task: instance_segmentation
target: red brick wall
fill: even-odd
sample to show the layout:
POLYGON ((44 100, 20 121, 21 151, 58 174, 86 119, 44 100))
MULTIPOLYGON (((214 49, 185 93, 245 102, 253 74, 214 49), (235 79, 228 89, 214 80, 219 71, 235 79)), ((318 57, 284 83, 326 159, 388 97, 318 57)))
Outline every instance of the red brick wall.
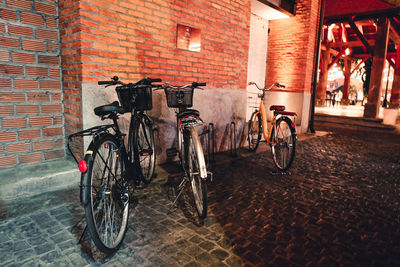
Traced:
POLYGON ((121 0, 117 1, 105 0, 103 1, 91 1, 91 5, 84 3, 90 1, 83 1, 80 5, 80 43, 83 81, 96 81, 100 78, 110 77, 115 74, 124 79, 135 80, 145 76, 158 76, 167 81, 176 81, 187 82, 195 80, 207 81, 210 86, 232 88, 245 88, 247 63, 250 13, 250 0, 191 0, 185 1, 139 0, 133 1, 121 0), (200 53, 181 50, 176 48, 176 31, 177 23, 188 25, 201 30, 202 47, 200 53))
POLYGON ((82 128, 82 83, 108 79, 116 74, 121 80, 135 81, 143 77, 159 77, 166 81, 177 83, 185 83, 195 81, 206 81, 208 86, 219 88, 246 88, 246 83, 250 14, 250 0, 244 0, 172 0, 168 1, 162 0, 84 0, 79 2, 67 0, 60 0, 60 33, 62 45, 62 60, 66 135, 82 128), (177 23, 201 29, 201 52, 184 51, 176 48, 176 33, 177 23))
POLYGON ((313 71, 317 31, 320 1, 318 0, 298 0, 296 3, 296 16, 285 19, 271 21, 269 25, 270 30, 268 44, 266 84, 268 85, 278 81, 284 83, 287 91, 311 93, 313 71))
POLYGON ((5 0, 0 8, 0 167, 6 167, 15 165, 59 158, 64 156, 62 101, 62 94, 60 78, 59 45, 57 18, 57 3, 53 1, 35 1, 5 0))
POLYGON ((113 1, 82 1, 78 4, 62 0, 60 3, 61 27, 66 28, 63 24, 72 26, 62 32, 64 67, 64 74, 68 76, 81 77, 81 81, 89 81, 93 82, 116 75, 124 79, 135 80, 145 76, 159 76, 168 81, 181 81, 206 80, 211 86, 233 88, 245 88, 246 76, 241 74, 246 73, 248 48, 250 8, 250 1, 244 0, 207 1, 203 0, 177 1, 145 0, 129 1, 125 0, 113 1), (185 24, 202 30, 202 49, 200 53, 184 51, 176 48, 176 29, 177 23, 185 24), (67 62, 73 64, 81 64, 79 69, 72 73, 72 69, 68 69, 67 62))

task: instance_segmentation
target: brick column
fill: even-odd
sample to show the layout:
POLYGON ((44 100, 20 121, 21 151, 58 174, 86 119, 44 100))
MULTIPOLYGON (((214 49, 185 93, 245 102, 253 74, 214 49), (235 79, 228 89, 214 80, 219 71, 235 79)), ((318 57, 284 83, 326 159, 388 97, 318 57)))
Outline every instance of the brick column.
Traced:
POLYGON ((272 104, 282 104, 286 105, 288 110, 296 111, 298 115, 296 123, 301 125, 301 131, 307 131, 310 111, 312 81, 316 50, 317 27, 319 20, 320 1, 316 0, 300 0, 296 2, 296 15, 290 18, 275 20, 271 21, 269 25, 270 30, 268 42, 266 84, 269 85, 274 82, 278 81, 286 85, 286 89, 279 91, 275 89, 274 97, 280 100, 272 104))
POLYGON ((381 88, 383 69, 385 64, 386 58, 388 40, 389 28, 389 22, 387 18, 379 18, 377 24, 377 28, 376 41, 374 51, 373 63, 370 82, 370 86, 368 96, 368 101, 365 105, 364 110, 364 118, 375 118, 378 116, 379 112, 381 93, 381 88))
MULTIPOLYGON (((63 95, 65 126, 65 136, 82 130, 82 94, 81 90, 82 78, 82 65, 81 60, 84 56, 84 52, 81 47, 83 34, 82 29, 81 20, 80 7, 82 4, 78 1, 59 0, 59 7, 60 40, 61 44, 61 62, 63 78, 63 95)), ((78 156, 82 155, 83 145, 83 140, 75 138, 78 142, 72 144, 73 149, 78 156)))
POLYGON ((4 1, 0 9, 0 137, 0 167, 5 167, 60 158, 64 156, 64 144, 62 94, 60 76, 59 43, 59 35, 57 21, 58 14, 56 1, 9 1, 4 1))

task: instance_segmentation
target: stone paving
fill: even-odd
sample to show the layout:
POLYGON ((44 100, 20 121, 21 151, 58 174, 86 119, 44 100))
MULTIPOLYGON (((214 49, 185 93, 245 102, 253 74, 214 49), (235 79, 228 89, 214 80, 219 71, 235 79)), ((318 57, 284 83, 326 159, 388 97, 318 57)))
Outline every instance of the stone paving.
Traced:
POLYGON ((290 174, 276 174, 271 159, 269 150, 236 158, 219 156, 214 167, 215 179, 208 184, 209 216, 203 221, 198 220, 186 197, 169 213, 170 199, 177 182, 172 164, 163 166, 169 175, 162 171, 152 184, 146 188, 138 191, 139 203, 131 212, 128 231, 123 244, 115 255, 106 257, 96 250, 86 234, 82 243, 77 244, 85 223, 79 221, 83 215, 83 209, 79 204, 78 190, 58 192, 8 205, 0 205, 0 266, 86 266, 262 266, 271 265, 278 266, 349 265, 400 266, 400 136, 377 133, 342 130, 325 135, 306 139, 299 142, 296 158, 290 174))

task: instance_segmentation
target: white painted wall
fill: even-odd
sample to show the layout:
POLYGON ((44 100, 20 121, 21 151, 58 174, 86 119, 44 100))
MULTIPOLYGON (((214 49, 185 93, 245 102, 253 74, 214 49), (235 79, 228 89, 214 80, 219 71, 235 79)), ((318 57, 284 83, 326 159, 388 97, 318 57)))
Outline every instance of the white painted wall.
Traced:
MULTIPOLYGON (((251 81, 255 82, 261 87, 265 87, 266 63, 267 57, 268 35, 268 20, 258 16, 252 13, 250 23, 250 32, 249 51, 248 64, 247 83, 251 81)), ((246 121, 248 121, 254 109, 254 106, 258 106, 259 100, 257 99, 258 89, 253 85, 251 86, 247 85, 247 104, 246 121)))

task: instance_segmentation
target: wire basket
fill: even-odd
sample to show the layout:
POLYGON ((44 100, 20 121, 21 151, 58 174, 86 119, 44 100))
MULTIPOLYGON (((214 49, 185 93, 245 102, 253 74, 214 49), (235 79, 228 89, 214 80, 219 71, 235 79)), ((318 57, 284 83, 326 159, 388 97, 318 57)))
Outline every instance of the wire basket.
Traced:
POLYGON ((134 109, 139 111, 152 110, 152 87, 145 85, 139 85, 135 86, 131 85, 125 85, 123 86, 116 87, 116 89, 120 103, 126 112, 130 112, 134 109))
POLYGON ((192 107, 193 101, 193 93, 194 89, 190 87, 186 88, 178 88, 180 89, 174 88, 166 88, 164 89, 167 101, 167 103, 168 107, 172 108, 187 107, 192 107))

